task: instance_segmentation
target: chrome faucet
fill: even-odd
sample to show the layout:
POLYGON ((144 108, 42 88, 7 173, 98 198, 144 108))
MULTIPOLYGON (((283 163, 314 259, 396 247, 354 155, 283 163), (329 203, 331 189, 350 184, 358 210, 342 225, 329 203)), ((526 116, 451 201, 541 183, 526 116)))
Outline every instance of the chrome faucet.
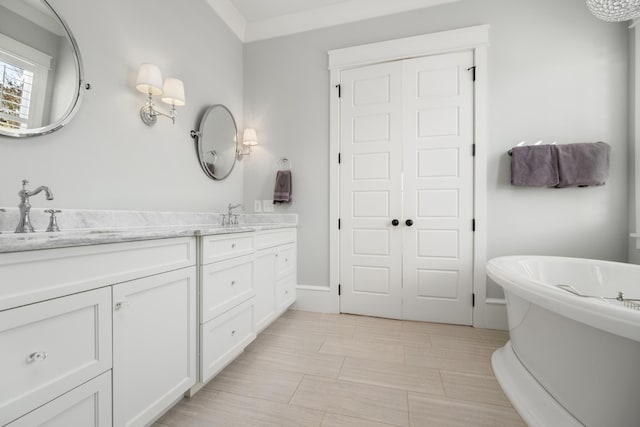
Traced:
POLYGON ((239 207, 243 209, 243 205, 242 204, 232 205, 230 202, 228 206, 228 211, 226 214, 222 214, 222 226, 225 226, 238 225, 238 214, 233 214, 233 209, 237 208, 239 207))
POLYGON ((23 233, 34 232, 34 229, 31 223, 29 214, 30 212, 31 206, 29 202, 29 197, 36 195, 42 191, 44 191, 47 200, 54 200, 53 194, 49 188, 45 186, 41 186, 32 191, 28 191, 26 187, 29 181, 25 179, 22 182, 23 188, 18 193, 20 200, 19 208, 20 212, 20 219, 17 227, 14 233, 23 233))

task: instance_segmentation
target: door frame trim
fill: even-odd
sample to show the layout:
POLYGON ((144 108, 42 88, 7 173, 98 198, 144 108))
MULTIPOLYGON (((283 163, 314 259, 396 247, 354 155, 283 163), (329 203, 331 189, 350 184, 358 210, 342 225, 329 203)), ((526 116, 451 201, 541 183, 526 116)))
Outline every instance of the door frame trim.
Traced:
POLYGON ((338 94, 341 71, 352 68, 383 62, 468 50, 473 51, 476 70, 476 79, 474 87, 474 141, 476 145, 474 164, 474 215, 476 223, 473 248, 473 290, 476 302, 473 312, 473 327, 484 327, 503 328, 504 305, 500 304, 488 304, 486 296, 486 287, 487 205, 487 92, 488 72, 487 50, 489 43, 489 25, 481 25, 453 30, 357 46, 329 51, 330 91, 330 195, 329 200, 330 234, 329 238, 330 292, 331 305, 339 312, 340 301, 338 294, 338 286, 340 278, 340 239, 337 225, 340 212, 340 170, 338 162, 340 147, 340 101, 338 94))

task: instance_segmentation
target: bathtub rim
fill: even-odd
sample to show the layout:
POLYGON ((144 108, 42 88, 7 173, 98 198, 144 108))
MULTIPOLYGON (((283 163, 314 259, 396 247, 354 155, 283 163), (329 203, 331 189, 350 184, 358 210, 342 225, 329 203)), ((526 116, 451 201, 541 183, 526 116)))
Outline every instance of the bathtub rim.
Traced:
POLYGON ((505 256, 493 258, 487 262, 487 275, 505 290, 505 295, 508 305, 508 292, 512 292, 522 298, 533 303, 563 316, 599 329, 636 341, 640 341, 640 311, 630 309, 605 303, 597 299, 581 298, 547 283, 529 278, 505 267, 511 264, 529 260, 564 262, 569 263, 621 267, 640 270, 640 266, 617 262, 578 258, 529 255, 505 256))

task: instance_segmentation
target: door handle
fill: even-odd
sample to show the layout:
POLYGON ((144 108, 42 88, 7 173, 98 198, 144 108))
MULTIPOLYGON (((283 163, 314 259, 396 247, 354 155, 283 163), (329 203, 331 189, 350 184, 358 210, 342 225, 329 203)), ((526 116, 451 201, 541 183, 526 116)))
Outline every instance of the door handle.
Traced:
POLYGON ((391 224, 395 227, 399 225, 399 220, 397 219, 393 219, 391 222, 391 224))
POLYGON ((413 225, 413 220, 411 219, 407 219, 405 222, 406 225, 410 227, 413 225))

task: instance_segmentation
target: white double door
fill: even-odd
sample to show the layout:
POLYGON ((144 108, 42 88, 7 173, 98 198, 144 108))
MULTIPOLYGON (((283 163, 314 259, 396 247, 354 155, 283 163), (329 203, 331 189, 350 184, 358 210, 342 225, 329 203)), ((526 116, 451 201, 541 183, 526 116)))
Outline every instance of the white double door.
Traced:
POLYGON ((341 145, 340 188, 340 254, 341 312, 392 318, 463 324, 472 324, 473 206, 473 97, 473 52, 459 52, 384 63, 343 71, 341 75, 340 130, 341 145))

